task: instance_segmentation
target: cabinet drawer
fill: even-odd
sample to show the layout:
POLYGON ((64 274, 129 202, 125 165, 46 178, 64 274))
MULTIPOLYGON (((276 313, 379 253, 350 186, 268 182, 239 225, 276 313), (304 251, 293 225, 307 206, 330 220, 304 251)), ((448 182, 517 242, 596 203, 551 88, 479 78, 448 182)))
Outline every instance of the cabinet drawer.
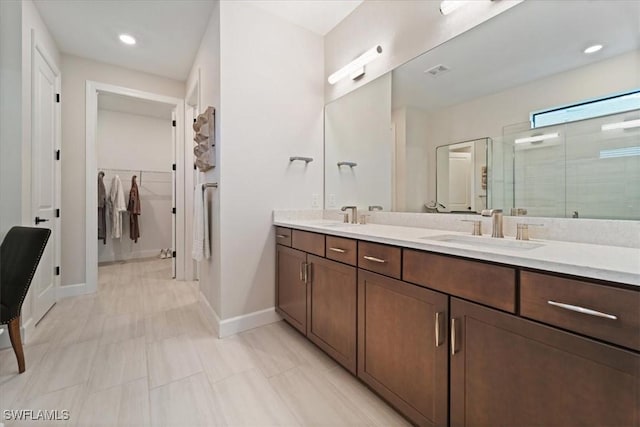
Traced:
POLYGON ((400 248, 374 243, 358 241, 358 267, 392 277, 399 279, 401 278, 401 250, 400 248))
POLYGON ((355 240, 331 236, 326 236, 326 257, 330 259, 349 264, 354 266, 357 265, 357 241, 355 240))
POLYGON ((418 251, 405 249, 403 255, 403 280, 447 293, 510 312, 515 313, 516 293, 516 276, 515 269, 418 251))
POLYGON ((291 246, 291 229, 282 227, 276 227, 276 243, 279 244, 286 246, 291 246))
POLYGON ((640 351, 640 292, 610 287, 587 282, 531 272, 522 271, 520 276, 521 290, 521 315, 533 319, 607 341, 640 351))
POLYGON ((292 247, 297 249, 323 257, 325 256, 325 236, 321 234, 297 230, 292 230, 292 247))

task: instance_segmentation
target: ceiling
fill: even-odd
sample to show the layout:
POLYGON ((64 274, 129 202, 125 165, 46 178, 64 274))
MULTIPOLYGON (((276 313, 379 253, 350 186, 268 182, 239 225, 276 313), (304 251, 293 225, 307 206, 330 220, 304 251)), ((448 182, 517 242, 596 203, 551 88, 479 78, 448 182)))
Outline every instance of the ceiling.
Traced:
POLYGON ((163 119, 171 120, 172 116, 173 105, 156 102, 133 97, 108 93, 98 93, 98 109, 138 115, 163 119))
POLYGON ((89 1, 67 0, 35 0, 36 6, 43 20, 50 31, 60 50, 66 53, 178 80, 186 80, 214 5, 214 1, 204 0, 161 0, 150 1, 128 0, 93 0, 89 1), (121 32, 133 35, 137 40, 136 46, 126 46, 119 41, 118 36, 121 32))
MULTIPOLYGON (((62 52, 182 81, 186 80, 209 20, 215 1, 209 0, 34 0, 39 13, 62 52), (118 36, 122 33, 132 34, 137 40, 136 46, 126 46, 119 41, 118 36)), ((248 3, 323 36, 333 28, 357 7, 364 0, 247 0, 248 3)))
POLYGON ((602 1, 529 1, 521 3, 487 22, 461 35, 409 62, 393 71, 393 108, 405 105, 430 110, 453 105, 521 85, 531 81, 580 67, 634 50, 640 49, 640 1, 621 1, 614 2, 602 1), (451 69, 434 78, 424 71, 440 64, 445 65, 451 69), (591 55, 584 55, 583 50, 596 42, 606 46, 600 51, 591 55))
POLYGON ((324 36, 364 1, 361 0, 258 0, 246 1, 248 3, 265 10, 288 21, 305 28, 319 35, 324 36))

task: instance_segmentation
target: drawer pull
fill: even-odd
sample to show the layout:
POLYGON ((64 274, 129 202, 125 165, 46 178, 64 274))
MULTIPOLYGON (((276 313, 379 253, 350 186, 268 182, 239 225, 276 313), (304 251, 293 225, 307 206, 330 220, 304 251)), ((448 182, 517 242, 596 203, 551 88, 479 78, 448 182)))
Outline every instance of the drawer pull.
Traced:
POLYGON ((379 258, 368 256, 363 256, 364 259, 367 260, 374 262, 381 263, 385 263, 388 261, 379 258))
POLYGON ((276 234, 276 237, 279 238, 283 239, 284 238, 288 238, 289 236, 282 234, 276 234))
POLYGON ((590 309, 582 307, 558 302, 549 300, 548 303, 550 305, 568 310, 594 316, 608 319, 613 320, 617 320, 617 316, 605 313, 590 309))
POLYGON ((300 281, 304 282, 304 275, 303 271, 305 264, 306 263, 302 263, 300 264, 299 275, 300 281))
POLYGON ((329 250, 334 252, 341 253, 345 253, 346 251, 346 250, 338 248, 332 247, 330 247, 329 250))

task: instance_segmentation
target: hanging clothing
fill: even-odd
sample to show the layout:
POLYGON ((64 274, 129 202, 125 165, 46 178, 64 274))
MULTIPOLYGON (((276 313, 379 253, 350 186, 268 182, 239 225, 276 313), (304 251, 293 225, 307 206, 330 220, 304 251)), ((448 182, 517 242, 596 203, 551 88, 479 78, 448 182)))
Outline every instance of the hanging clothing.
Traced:
POLYGON ((121 215, 127 208, 124 197, 124 192, 121 181, 118 175, 115 175, 112 181, 108 199, 111 221, 111 237, 118 239, 122 236, 122 219, 121 215))
POLYGON ((98 175, 98 192, 97 190, 98 198, 98 239, 103 241, 103 244, 106 244, 106 211, 107 207, 106 198, 106 188, 103 179, 105 175, 101 170, 98 175))
POLYGON ((136 181, 136 175, 132 176, 131 188, 128 202, 127 211, 129 212, 130 234, 130 239, 137 243, 137 241, 140 236, 140 232, 138 218, 141 212, 139 193, 139 190, 136 181))
POLYGON ((209 225, 208 204, 203 184, 198 183, 195 187, 194 194, 193 225, 193 239, 192 258, 197 261, 210 258, 209 225))

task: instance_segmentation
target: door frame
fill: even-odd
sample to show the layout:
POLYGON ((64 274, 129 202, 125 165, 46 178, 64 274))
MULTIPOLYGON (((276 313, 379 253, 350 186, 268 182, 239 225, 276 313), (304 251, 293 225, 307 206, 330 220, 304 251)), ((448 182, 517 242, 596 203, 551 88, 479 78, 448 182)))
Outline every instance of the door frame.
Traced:
POLYGON ((184 136, 184 99, 167 96, 100 82, 87 80, 86 85, 86 170, 85 198, 86 214, 86 228, 85 232, 86 258, 85 272, 86 276, 85 291, 80 293, 89 293, 97 291, 98 277, 97 224, 97 190, 96 183, 97 159, 97 131, 98 93, 107 93, 137 98, 171 105, 175 108, 176 118, 176 148, 175 152, 176 172, 176 216, 175 220, 177 237, 175 250, 176 254, 176 280, 185 280, 186 241, 185 224, 186 211, 185 196, 185 171, 189 170, 186 163, 184 136))
MULTIPOLYGON (((191 148, 193 145, 188 142, 193 140, 194 132, 191 123, 194 117, 200 113, 201 109, 201 81, 200 79, 201 71, 198 67, 196 78, 193 84, 187 91, 187 95, 185 99, 185 121, 184 132, 185 158, 191 158, 192 154, 191 148), (192 114, 187 113, 192 112, 192 114)), ((186 206, 193 206, 193 202, 195 181, 193 170, 188 169, 185 163, 185 190, 186 188, 185 200, 186 206)), ((185 276, 186 280, 199 280, 199 264, 190 258, 185 263, 185 276)), ((193 247, 193 215, 190 215, 185 218, 185 229, 186 233, 185 240, 185 245, 187 249, 193 247)))

